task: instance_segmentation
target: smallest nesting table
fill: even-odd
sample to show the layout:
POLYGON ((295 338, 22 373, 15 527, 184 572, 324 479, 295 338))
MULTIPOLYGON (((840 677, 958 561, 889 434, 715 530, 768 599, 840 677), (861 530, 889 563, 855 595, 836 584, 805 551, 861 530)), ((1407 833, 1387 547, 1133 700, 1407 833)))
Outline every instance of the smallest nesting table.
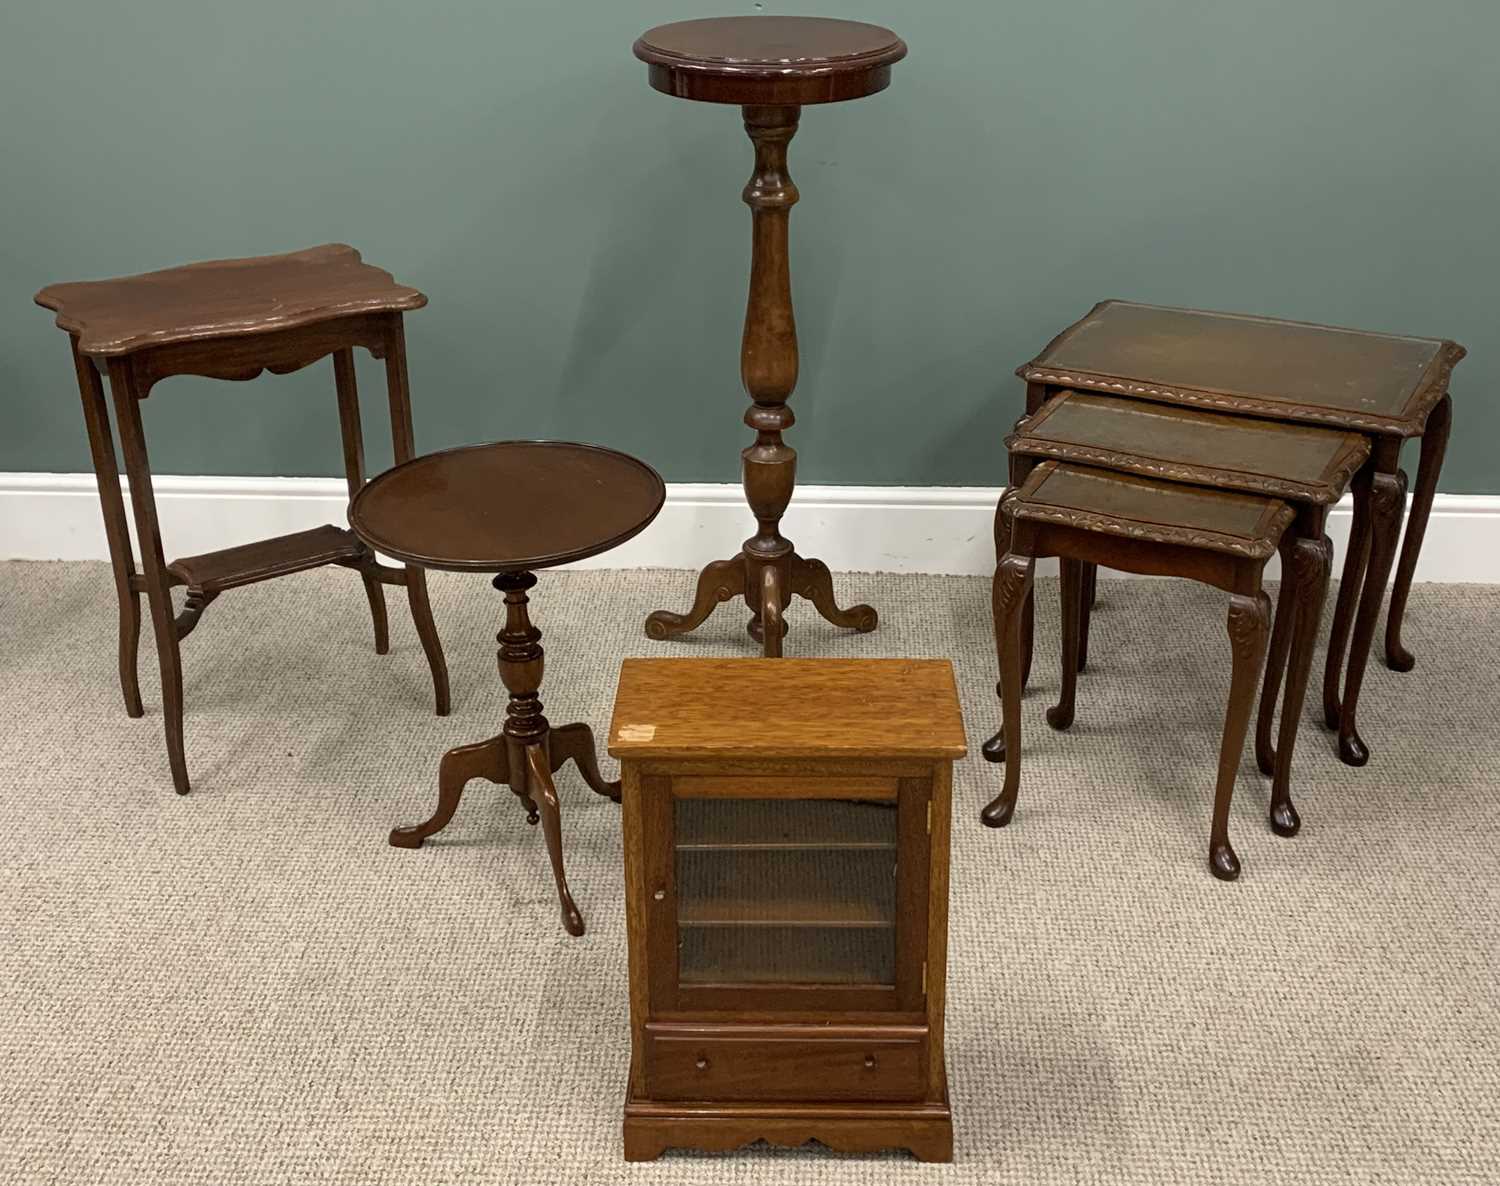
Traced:
POLYGON ((583 722, 551 728, 538 695, 543 673, 542 633, 529 622, 527 590, 536 584, 535 570, 597 555, 634 537, 656 517, 666 496, 663 481, 651 467, 622 453, 582 443, 515 441, 460 448, 420 457, 378 476, 361 491, 349 509, 351 527, 372 548, 422 568, 497 573, 492 584, 505 595, 506 621, 498 635, 500 676, 510 695, 503 730, 498 737, 449 750, 440 761, 438 806, 426 822, 392 830, 392 846, 416 848, 451 821, 467 781, 478 778, 509 786, 522 802, 532 825, 541 820, 567 932, 581 936, 585 927, 565 880, 558 795, 551 776, 570 758, 594 791, 618 802, 621 784, 604 780, 599 770, 591 728, 583 722))

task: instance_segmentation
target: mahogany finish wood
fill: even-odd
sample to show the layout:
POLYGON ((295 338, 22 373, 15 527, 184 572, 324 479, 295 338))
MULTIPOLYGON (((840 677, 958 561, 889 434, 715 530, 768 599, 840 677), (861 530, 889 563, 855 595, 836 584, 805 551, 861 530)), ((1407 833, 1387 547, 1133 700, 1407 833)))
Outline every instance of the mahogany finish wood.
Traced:
POLYGON ((509 441, 452 449, 413 459, 373 479, 352 502, 349 522, 366 545, 416 566, 467 572, 494 572, 493 586, 504 594, 506 618, 497 638, 500 677, 509 694, 502 732, 494 738, 450 749, 440 760, 437 805, 427 821, 391 830, 390 845, 415 849, 450 823, 468 782, 481 778, 513 790, 532 824, 541 823, 566 931, 577 937, 586 927, 565 878, 559 798, 553 775, 570 759, 592 790, 618 803, 621 783, 602 778, 592 732, 585 722, 553 727, 545 717, 539 695, 545 664, 540 632, 530 621, 527 592, 536 584, 535 570, 595 555, 630 539, 651 523, 664 503, 665 487, 657 472, 633 457, 597 446, 553 441, 509 441))
POLYGON ((83 355, 104 357, 134 353, 146 347, 288 330, 355 315, 412 311, 426 306, 426 296, 414 288, 397 284, 388 272, 363 262, 357 249, 344 244, 329 244, 280 255, 205 261, 122 278, 49 285, 36 295, 37 304, 57 311, 57 325, 76 337, 83 355))
POLYGON ((389 273, 363 263, 354 248, 334 243, 290 254, 198 263, 119 279, 49 285, 36 295, 36 303, 57 312, 56 323, 68 332, 100 497, 119 606, 119 674, 128 716, 143 716, 136 666, 140 624, 139 594, 146 592, 158 653, 168 756, 175 789, 181 795, 190 790, 184 743, 180 642, 196 626, 207 606, 224 590, 332 563, 359 571, 369 601, 377 654, 389 652, 384 584, 403 585, 433 678, 436 712, 446 716, 451 705, 447 672, 421 569, 386 567, 348 531, 332 525, 167 563, 164 557, 140 406, 157 381, 182 374, 248 381, 266 370, 284 375, 332 355, 347 483, 351 499, 364 483, 362 443, 352 351, 360 347, 385 360, 394 453, 399 462, 412 457, 413 439, 402 314, 427 303, 421 292, 395 283, 389 273), (108 373, 141 554, 139 572, 132 553, 101 372, 108 373), (174 612, 171 589, 186 587, 183 610, 174 612))
POLYGON ((1369 537, 1363 551, 1352 546, 1344 563, 1324 684, 1325 717, 1338 732, 1339 755, 1348 765, 1364 765, 1370 751, 1356 729, 1358 698, 1400 532, 1407 480, 1399 465, 1400 441, 1432 431, 1434 440, 1422 449, 1412 507, 1386 628, 1386 663, 1396 670, 1409 670, 1416 660, 1401 642, 1401 625, 1444 456, 1451 419, 1450 376, 1467 351, 1453 341, 1392 335, 1250 316, 1104 300, 1016 372, 1028 383, 1028 412, 1033 412, 1053 389, 1080 387, 1122 396, 1361 432, 1372 440, 1370 483, 1356 485, 1356 495, 1368 501, 1362 517, 1369 537))
MULTIPOLYGON (((1368 439, 1361 434, 1159 404, 1065 389, 1019 422, 1006 443, 1013 458, 1012 482, 1022 481, 1038 459, 1053 458, 1182 482, 1285 498, 1297 508, 1296 524, 1283 540, 1284 580, 1256 733, 1261 768, 1269 775, 1276 771, 1275 748, 1270 740, 1281 673, 1288 660, 1292 621, 1302 612, 1311 615, 1308 637, 1316 639, 1331 558, 1324 531, 1328 506, 1337 502, 1371 452, 1368 439), (1297 574, 1304 575, 1306 597, 1293 604, 1290 599, 1297 574)), ((1079 579, 1085 589, 1074 611, 1064 607, 1065 654, 1075 634, 1076 671, 1084 669, 1096 567, 1083 563, 1079 579)), ((981 751, 990 761, 1004 761, 1003 729, 985 743, 981 751)), ((1299 706, 1305 690, 1294 678, 1286 692, 1299 706)), ((1299 718, 1282 718, 1289 742, 1294 742, 1299 718)), ((1279 783, 1288 783, 1290 769, 1282 767, 1279 783)))
POLYGON ((1065 390, 1051 397, 1036 413, 1023 419, 1005 442, 1009 451, 1029 457, 1063 460, 1151 477, 1321 504, 1335 504, 1371 451, 1368 439, 1359 433, 1241 417, 1117 398, 1084 391, 1065 390))
MULTIPOLYGON (((982 812, 982 822, 997 828, 1009 824, 1015 810, 1020 782, 1021 608, 1032 582, 1035 559, 1054 555, 1064 560, 1064 684, 1061 702, 1047 713, 1053 728, 1067 728, 1074 719, 1077 660, 1077 621, 1083 597, 1082 562, 1151 575, 1173 575, 1206 583, 1231 594, 1227 625, 1233 658, 1230 695, 1221 746, 1209 847, 1210 871, 1221 880, 1234 880, 1241 868, 1228 836, 1228 813, 1271 626, 1269 601, 1262 589, 1263 568, 1294 520, 1295 510, 1281 499, 1161 481, 1049 460, 1037 466, 1018 489, 1007 490, 997 516, 997 548, 1001 556, 994 581, 993 606, 999 659, 1006 769, 1003 789, 982 812)), ((1274 831, 1294 833, 1297 817, 1289 796, 1288 777, 1296 720, 1292 688, 1304 687, 1314 642, 1308 614, 1299 612, 1288 640, 1291 672, 1270 815, 1274 831)), ((1300 579, 1283 588, 1283 610, 1289 610, 1318 591, 1300 579)))
POLYGON ((659 641, 693 630, 722 602, 741 597, 753 613, 747 628, 768 657, 780 657, 787 626, 784 614, 793 595, 805 598, 830 623, 868 633, 877 626, 877 612, 867 604, 839 610, 826 564, 798 555, 779 527, 794 490, 796 453, 782 438, 795 419, 787 404, 798 377, 798 350, 790 287, 787 237, 790 210, 800 197, 787 169, 787 146, 797 130, 802 105, 853 99, 876 93, 888 85, 891 65, 907 53, 903 41, 887 29, 857 22, 801 17, 760 16, 715 18, 674 23, 649 30, 634 45, 635 56, 648 63, 651 86, 680 98, 740 105, 755 154, 754 172, 742 195, 752 214, 751 281, 741 349, 741 377, 753 404, 743 419, 757 437, 741 454, 743 487, 759 528, 734 558, 710 563, 700 574, 692 607, 684 615, 660 609, 646 618, 646 635, 659 641))
POLYGON ((633 46, 635 56, 648 64, 651 87, 680 98, 748 106, 798 106, 855 99, 883 91, 889 84, 891 65, 905 57, 907 45, 889 29, 856 21, 812 17, 763 15, 698 19, 658 26, 644 33, 633 46))
POLYGON ((686 660, 626 659, 622 665, 608 747, 622 767, 632 1055, 624 1122, 625 1158, 648 1161, 674 1145, 719 1151, 760 1139, 791 1146, 813 1139, 850 1152, 903 1146, 925 1161, 951 1159, 952 1131, 943 1052, 951 769, 966 747, 951 665, 943 660, 686 660), (759 704, 818 704, 818 713, 788 712, 777 735, 766 735, 759 704))

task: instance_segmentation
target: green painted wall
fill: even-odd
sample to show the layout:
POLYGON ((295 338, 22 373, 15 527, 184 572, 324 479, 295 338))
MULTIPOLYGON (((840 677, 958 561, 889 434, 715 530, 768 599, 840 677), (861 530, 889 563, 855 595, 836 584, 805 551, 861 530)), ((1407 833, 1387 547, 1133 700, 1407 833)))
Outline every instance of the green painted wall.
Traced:
MULTIPOLYGON (((735 110, 674 100, 651 91, 629 45, 647 25, 715 12, 788 11, 783 3, 539 0, 137 0, 127 6, 56 0, 8 6, 0 22, 0 277, 0 470, 87 470, 89 459, 64 338, 29 298, 43 283, 133 272, 182 261, 348 241, 432 298, 407 321, 419 448, 512 436, 586 437, 640 453, 674 480, 734 480, 745 439, 736 361, 748 262, 748 214, 738 199, 751 159, 735 110)), ((1013 368, 1102 296, 1129 297, 1456 338, 1472 351, 1455 376, 1458 424, 1442 488, 1499 492, 1500 367, 1495 348, 1500 202, 1500 5, 1488 0, 821 0, 805 10, 891 25, 912 47, 885 95, 807 111, 790 160, 804 198, 793 216, 793 278, 803 349, 794 431, 803 481, 868 484, 999 484, 1001 435, 1022 404, 1013 368)), ((333 474, 340 468, 330 363, 244 386, 178 378, 158 387, 145 408, 158 473, 333 474)), ((374 367, 361 364, 372 465, 388 460, 374 367)))

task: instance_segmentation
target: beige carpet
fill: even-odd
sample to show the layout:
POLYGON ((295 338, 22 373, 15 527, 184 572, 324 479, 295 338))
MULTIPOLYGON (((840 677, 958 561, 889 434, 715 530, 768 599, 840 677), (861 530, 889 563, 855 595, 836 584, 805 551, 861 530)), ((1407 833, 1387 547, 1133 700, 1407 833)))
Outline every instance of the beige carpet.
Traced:
MULTIPOLYGON (((1407 625, 1419 666, 1403 677, 1372 663, 1361 718, 1374 758, 1364 771, 1340 766, 1310 708, 1296 767, 1302 836, 1282 841, 1264 825, 1265 786, 1246 756, 1231 826, 1245 873, 1236 885, 1214 882, 1205 865, 1211 785, 1228 672, 1221 596, 1166 582, 1105 582, 1073 731, 1055 735, 1040 716, 1056 688, 1055 584, 1043 583, 1036 685, 1025 706, 1026 772, 1016 823, 999 833, 977 823, 1000 773, 976 756, 995 716, 986 581, 844 574, 839 593, 877 605, 883 624, 874 636, 846 636, 795 606, 788 653, 954 657, 974 750, 956 779, 948 1052, 957 1141, 953 1167, 758 1146, 726 1157, 676 1153, 644 1168, 622 1163, 619 1119, 628 1048, 618 812, 568 773, 562 786, 570 877, 590 932, 578 940, 563 933, 541 842, 509 793, 476 783, 450 830, 421 852, 387 847, 388 828, 427 816, 441 750, 494 733, 503 702, 492 655, 500 599, 483 579, 436 576, 433 597, 453 676, 455 715, 434 719, 426 669, 403 603, 392 602, 393 655, 374 656, 361 588, 351 574, 332 569, 225 595, 185 645, 190 798, 170 792, 148 624, 141 653, 147 718, 127 719, 116 684, 112 585, 104 565, 0 564, 0 1183, 522 1183, 1221 1182, 1500 1182, 1500 831, 1497 589, 1418 586, 1407 625)), ((543 574, 533 604, 549 650, 544 697, 550 719, 606 725, 620 656, 750 654, 742 609, 727 605, 689 642, 654 645, 639 630, 648 609, 686 604, 690 573, 543 574)))

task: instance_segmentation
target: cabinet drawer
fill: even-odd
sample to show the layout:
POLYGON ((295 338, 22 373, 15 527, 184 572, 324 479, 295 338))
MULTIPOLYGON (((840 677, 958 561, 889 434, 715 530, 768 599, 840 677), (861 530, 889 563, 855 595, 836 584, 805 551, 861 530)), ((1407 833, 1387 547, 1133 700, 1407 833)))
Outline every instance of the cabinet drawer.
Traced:
POLYGON ((740 1030, 733 1034, 695 1032, 691 1027, 647 1026, 646 1043, 647 1091, 652 1099, 773 1100, 918 1100, 924 1096, 926 1028, 908 1027, 899 1034, 824 1036, 826 1026, 814 1031, 792 1027, 740 1030))

